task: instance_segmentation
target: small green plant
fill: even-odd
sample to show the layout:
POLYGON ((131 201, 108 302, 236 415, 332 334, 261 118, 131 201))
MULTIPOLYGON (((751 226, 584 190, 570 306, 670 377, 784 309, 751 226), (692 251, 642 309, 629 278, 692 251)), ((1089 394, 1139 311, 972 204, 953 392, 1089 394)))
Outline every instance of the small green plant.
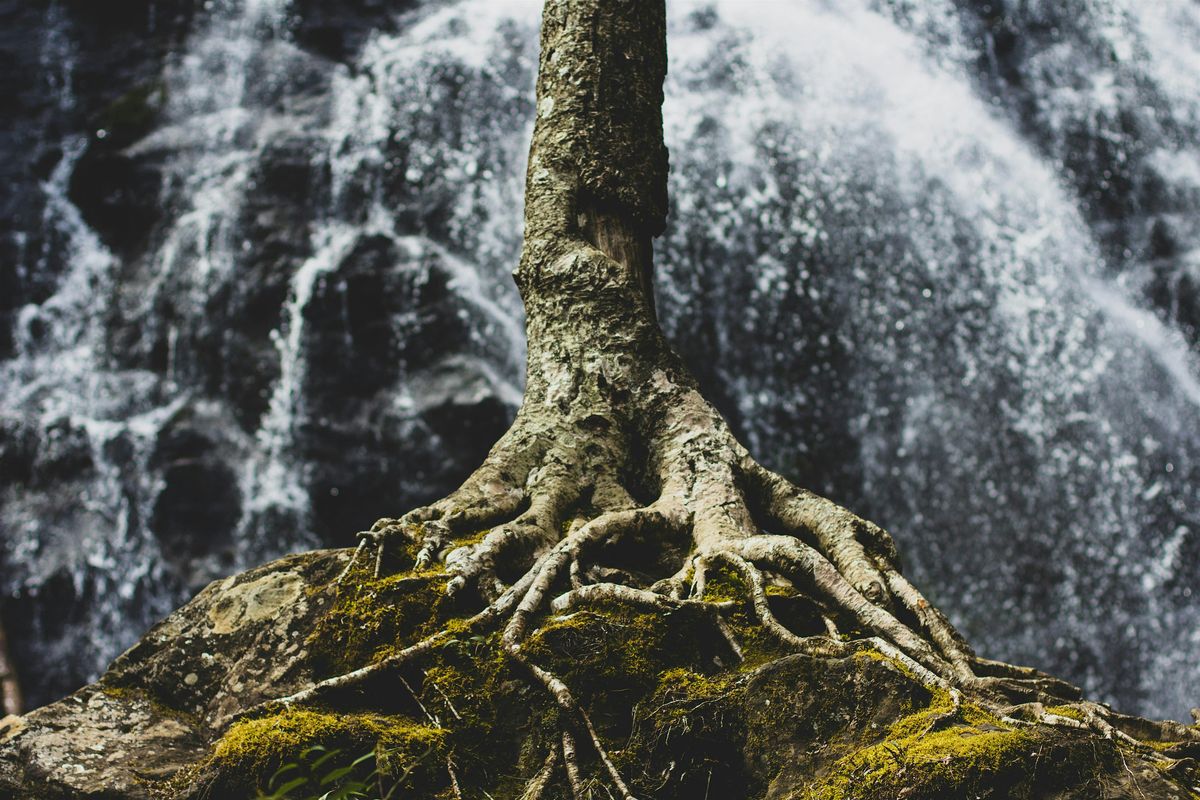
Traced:
POLYGON ((381 770, 376 751, 372 750, 346 764, 340 760, 341 750, 315 746, 304 750, 299 761, 287 764, 277 770, 268 782, 266 793, 260 789, 256 796, 257 800, 390 800, 402 781, 387 778, 381 770), (392 786, 385 793, 385 782, 392 786))

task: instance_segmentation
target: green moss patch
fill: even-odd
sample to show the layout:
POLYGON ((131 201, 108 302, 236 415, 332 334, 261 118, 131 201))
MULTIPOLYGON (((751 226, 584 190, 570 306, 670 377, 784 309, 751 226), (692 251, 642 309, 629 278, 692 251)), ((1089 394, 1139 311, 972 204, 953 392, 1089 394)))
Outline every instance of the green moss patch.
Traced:
POLYGON ((556 673, 566 681, 582 704, 601 716, 621 715, 627 718, 632 707, 655 689, 664 673, 676 668, 686 668, 698 673, 709 673, 733 666, 734 659, 710 619, 692 609, 683 609, 666 615, 643 612, 620 604, 598 603, 568 615, 548 620, 528 641, 524 651, 534 662, 556 673))
POLYGON ((446 578, 441 573, 421 574, 402 573, 376 580, 352 575, 333 590, 336 594, 328 610, 318 621, 308 639, 308 645, 314 656, 314 664, 319 674, 336 675, 376 662, 440 630, 457 615, 456 606, 445 592, 446 578))
MULTIPOLYGON (((211 765, 220 771, 222 788, 228 791, 262 789, 280 769, 304 763, 313 751, 346 755, 343 760, 348 761, 371 751, 376 752, 376 767, 380 774, 394 780, 401 780, 407 789, 432 788, 442 782, 447 735, 446 730, 401 717, 370 714, 335 714, 310 710, 294 709, 264 718, 245 721, 234 725, 214 746, 211 765)), ((337 768, 336 763, 331 763, 329 773, 337 768)))
POLYGON ((1067 705, 1060 705, 1058 706, 1052 706, 1045 709, 1047 713, 1058 716, 1072 719, 1083 722, 1085 718, 1083 713, 1077 708, 1067 705))
MULTIPOLYGON (((760 625, 753 608, 750 588, 739 573, 725 565, 721 564, 710 568, 706 574, 704 599, 713 602, 732 602, 736 604, 732 611, 728 613, 727 620, 743 650, 740 667, 744 670, 758 666, 786 655, 789 651, 785 648, 760 625)), ((767 592, 773 611, 782 606, 788 611, 793 600, 792 593, 769 586, 767 592)))
POLYGON ((979 797, 1036 798, 1055 786, 1078 785, 1096 772, 1112 754, 1107 750, 1080 746, 1073 736, 1044 728, 1010 727, 972 703, 963 703, 956 713, 948 692, 934 689, 930 705, 893 723, 882 741, 856 749, 834 762, 821 779, 793 798, 797 800, 888 800, 899 797, 934 800, 979 797))

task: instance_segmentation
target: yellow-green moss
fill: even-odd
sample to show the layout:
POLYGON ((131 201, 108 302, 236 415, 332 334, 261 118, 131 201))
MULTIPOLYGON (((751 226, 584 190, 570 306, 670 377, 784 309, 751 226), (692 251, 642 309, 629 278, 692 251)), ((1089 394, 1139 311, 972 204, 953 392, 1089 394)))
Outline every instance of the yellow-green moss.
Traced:
POLYGON ((452 547, 462 547, 474 545, 481 543, 486 536, 491 533, 492 529, 484 529, 465 537, 457 538, 453 541, 452 547))
POLYGON ((733 676, 725 672, 716 676, 704 675, 687 668, 675 668, 666 671, 660 677, 656 693, 666 695, 684 695, 695 698, 706 698, 726 693, 733 681, 733 676))
POLYGON ((308 645, 318 660, 318 669, 325 674, 339 674, 383 659, 397 651, 445 627, 457 613, 445 591, 445 577, 440 574, 422 574, 403 573, 378 579, 351 576, 334 590, 336 594, 329 608, 316 624, 308 639, 308 645))
POLYGON ((653 724, 656 729, 663 730, 682 724, 685 729, 694 710, 700 705, 728 697, 737 685, 738 673, 724 672, 714 675, 706 675, 689 668, 674 668, 666 671, 660 677, 655 691, 645 704, 647 714, 653 717, 653 724))
MULTIPOLYGON (((822 779, 800 796, 805 800, 880 800, 897 797, 902 789, 911 797, 969 797, 977 786, 1018 788, 1029 776, 1030 753, 1039 747, 1045 734, 1037 729, 1014 729, 976 705, 964 701, 956 711, 948 691, 934 687, 929 705, 894 722, 882 741, 855 750, 837 761, 822 779)), ((862 651, 859 656, 872 658, 871 651, 862 651)))
MULTIPOLYGON (((890 668, 900 672, 909 678, 916 682, 920 682, 916 674, 912 671, 910 667, 898 659, 894 657, 886 655, 873 647, 863 647, 852 654, 856 658, 864 658, 876 661, 885 664, 890 668)), ((850 638, 843 636, 844 640, 850 638)), ((948 693, 945 697, 949 700, 948 693)))
MULTIPOLYGON (((737 604, 726 616, 727 621, 742 649, 741 670, 753 669, 790 652, 764 629, 754 612, 749 587, 740 573, 723 564, 707 570, 703 599, 713 602, 733 602, 737 604)), ((767 587, 768 596, 789 597, 787 590, 777 587, 767 587)))
POLYGON ((670 627, 661 616, 637 611, 623 605, 602 603, 546 622, 527 643, 526 651, 534 660, 569 676, 578 676, 582 679, 571 683, 582 688, 585 683, 593 684, 597 693, 616 681, 624 687, 638 687, 642 692, 652 687, 660 674, 671 665, 672 655, 665 646, 671 635, 670 627))
POLYGON ((721 564, 721 566, 711 567, 706 571, 703 599, 714 602, 721 602, 730 601, 745 602, 749 596, 749 588, 741 574, 721 564))
POLYGON ((1060 705, 1056 706, 1051 706, 1044 709, 1047 713, 1062 717, 1073 719, 1081 722, 1085 720, 1084 714, 1078 709, 1072 706, 1066 705, 1060 705))
POLYGON ((261 786, 283 765, 300 762, 307 750, 317 747, 344 752, 348 761, 365 752, 376 751, 379 771, 388 776, 419 775, 417 767, 426 763, 439 765, 444 756, 446 733, 444 729, 414 722, 405 717, 370 714, 335 714, 309 710, 294 709, 264 718, 245 721, 235 725, 214 745, 212 763, 226 776, 236 776, 236 782, 245 787, 261 786))
MULTIPOLYGON (((535 663, 559 675, 589 712, 602 734, 623 747, 633 731, 633 722, 663 705, 662 691, 674 680, 677 688, 698 691, 704 675, 737 667, 729 648, 707 614, 693 609, 680 609, 669 614, 647 613, 623 604, 599 602, 568 615, 548 620, 525 644, 525 654, 535 663)), ((682 698, 681 706, 692 705, 682 698)))
POLYGON ((973 787, 986 781, 989 776, 1011 767, 1023 767, 1036 743, 1036 737, 1024 731, 982 731, 972 728, 954 727, 922 736, 888 740, 856 752, 838 761, 830 775, 805 795, 806 800, 859 800, 900 797, 899 792, 907 789, 912 796, 952 796, 947 792, 958 791, 963 798, 971 796, 973 787))
POLYGON ((928 731, 933 727, 954 724, 973 726, 986 726, 992 729, 1008 730, 1009 726, 1003 725, 1000 720, 974 703, 962 702, 956 712, 950 694, 946 689, 934 688, 930 690, 932 697, 927 707, 900 719, 889 728, 888 739, 897 740, 920 735, 928 731))
POLYGON ((449 640, 440 650, 433 666, 423 670, 421 697, 426 708, 436 714, 452 731, 453 740, 467 750, 475 750, 501 726, 518 724, 520 715, 511 713, 503 707, 507 698, 511 699, 513 689, 523 684, 514 682, 511 667, 501 648, 498 634, 449 640))
POLYGON ((1169 751, 1181 745, 1183 743, 1178 741, 1172 742, 1168 742, 1152 740, 1138 739, 1139 743, 1151 749, 1158 751, 1169 751))

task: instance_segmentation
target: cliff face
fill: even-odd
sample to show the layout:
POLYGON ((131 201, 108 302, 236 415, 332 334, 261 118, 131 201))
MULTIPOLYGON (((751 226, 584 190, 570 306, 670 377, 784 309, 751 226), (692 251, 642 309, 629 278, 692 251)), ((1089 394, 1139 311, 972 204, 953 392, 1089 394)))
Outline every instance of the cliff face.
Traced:
MULTIPOLYGON (((317 679, 374 661, 466 612, 442 592, 445 575, 405 569, 379 580, 360 569, 338 585, 349 551, 321 551, 287 558, 214 583, 161 623, 114 663, 99 682, 24 717, 0 721, 0 798, 238 798, 281 785, 272 774, 292 763, 287 779, 310 778, 294 797, 329 791, 337 778, 364 778, 414 798, 452 797, 452 780, 469 796, 519 797, 538 777, 558 742, 553 701, 501 656, 495 635, 451 638, 417 661, 312 706, 239 713, 305 687, 317 679)), ((593 720, 636 796, 662 800, 710 797, 810 800, 927 800, 971 797, 1184 800, 1196 796, 1198 744, 1161 742, 1139 750, 1083 730, 1004 721, 968 703, 954 710, 947 694, 923 685, 904 666, 862 643, 853 656, 832 658, 774 653, 765 638, 748 636, 741 626, 753 616, 741 587, 714 573, 709 588, 743 598, 745 613, 735 610, 730 621, 745 646, 739 659, 704 615, 643 613, 601 604, 546 618, 526 648, 534 662, 562 674, 593 720)), ((771 597, 777 613, 796 626, 804 613, 778 592, 771 597)), ((583 778, 603 784, 605 778, 591 753, 581 746, 583 778)), ((554 773, 541 797, 569 797, 562 774, 554 773)))
MULTIPOLYGON (((913 576, 987 654, 1041 665, 1133 710, 1183 718, 1198 678, 1200 382, 1197 377, 1197 100, 1193 89, 1196 12, 1192 4, 841 3, 774 3, 768 15, 734 1, 673 3, 666 122, 672 161, 670 229, 659 245, 658 306, 672 340, 753 451, 800 482, 822 490, 896 532, 913 576)), ((537 2, 417 4, 326 0, 0 2, 5 132, 0 142, 0 506, 5 625, 32 704, 47 702, 93 678, 144 630, 213 579, 308 546, 347 544, 353 531, 447 491, 474 465, 507 424, 520 394, 523 339, 518 302, 509 278, 520 240, 520 195, 530 119, 537 2)))

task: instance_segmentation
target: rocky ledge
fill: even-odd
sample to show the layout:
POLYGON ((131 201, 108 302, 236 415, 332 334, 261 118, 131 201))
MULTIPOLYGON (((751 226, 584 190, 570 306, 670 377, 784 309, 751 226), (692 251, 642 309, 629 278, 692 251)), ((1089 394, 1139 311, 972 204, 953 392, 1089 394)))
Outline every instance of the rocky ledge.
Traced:
MULTIPOLYGON (((244 712, 264 701, 288 695, 324 677, 376 661, 470 613, 471 598, 448 598, 442 574, 401 565, 387 578, 356 571, 338 585, 349 551, 321 551, 286 558, 212 584, 117 659, 99 681, 56 703, 0 723, 0 798, 239 798, 278 788, 281 767, 299 797, 317 796, 338 781, 366 777, 406 798, 523 797, 536 785, 544 798, 571 796, 566 780, 547 769, 559 735, 552 704, 501 656, 494 635, 452 636, 418 662, 322 701, 321 706, 244 712)), ((729 622, 744 646, 737 657, 705 617, 679 612, 659 616, 605 605, 547 618, 526 646, 531 659, 563 676, 594 721, 635 794, 643 798, 753 798, 802 800, 960 798, 1197 799, 1199 745, 1154 741, 1138 748, 1079 729, 1002 720, 966 702, 955 710, 945 692, 924 685, 902 665, 863 644, 850 657, 827 658, 779 653, 749 626, 750 614, 734 611, 729 622)), ((771 601, 780 616, 802 629, 808 609, 784 587, 773 587, 771 601)), ((727 575, 707 588, 737 600, 741 587, 727 575)), ((582 778, 602 784, 602 774, 581 746, 582 778)))

